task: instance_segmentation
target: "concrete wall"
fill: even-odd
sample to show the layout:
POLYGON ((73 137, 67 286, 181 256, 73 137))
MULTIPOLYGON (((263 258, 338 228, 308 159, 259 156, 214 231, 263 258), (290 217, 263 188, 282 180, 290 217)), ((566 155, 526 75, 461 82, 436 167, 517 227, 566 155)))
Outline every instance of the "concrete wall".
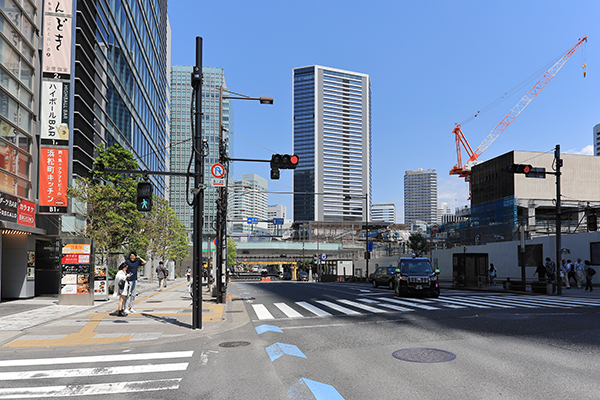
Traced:
MULTIPOLYGON (((466 246, 456 247, 452 249, 436 250, 432 252, 432 265, 440 269, 440 281, 452 281, 452 274, 453 268, 452 264, 453 254, 468 253, 488 254, 489 262, 494 264, 498 272, 498 279, 503 280, 508 277, 512 279, 521 279, 521 268, 519 267, 518 252, 519 241, 493 243, 477 246, 466 246)), ((600 242, 600 232, 589 232, 589 233, 561 235, 562 248, 570 249, 570 254, 563 254, 563 258, 575 261, 579 257, 588 261, 591 257, 590 242, 600 242)), ((556 236, 547 236, 525 241, 525 245, 538 244, 543 244, 543 259, 549 257, 559 265, 556 261, 556 236)), ((527 279, 534 278, 535 267, 527 267, 527 279)))
POLYGON ((31 235, 19 235, 7 234, 2 236, 1 273, 1 297, 6 299, 29 298, 34 297, 35 293, 35 281, 27 281, 27 250, 35 251, 35 238, 31 235))

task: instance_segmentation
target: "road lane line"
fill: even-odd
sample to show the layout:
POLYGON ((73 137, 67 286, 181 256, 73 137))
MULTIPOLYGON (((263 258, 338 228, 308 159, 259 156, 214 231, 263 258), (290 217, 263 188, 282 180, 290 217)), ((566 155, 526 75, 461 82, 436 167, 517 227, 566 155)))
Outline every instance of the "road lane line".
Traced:
POLYGON ((330 308, 347 315, 360 315, 360 313, 356 311, 347 308, 331 302, 322 300, 321 300, 316 301, 316 302, 330 308))
POLYGON ((325 311, 306 302, 297 302, 295 303, 307 310, 320 317, 328 316, 332 316, 333 315, 325 311))
MULTIPOLYGON (((92 356, 70 357, 56 358, 34 359, 8 360, 0 361, 0 367, 26 366, 39 365, 70 364, 80 363, 115 362, 115 355, 106 355, 102 356, 92 356)), ((160 359, 183 358, 192 357, 194 351, 180 351, 176 352, 152 353, 130 354, 119 354, 118 357, 119 362, 138 360, 153 360, 160 359)))
POLYGON ((274 305, 290 318, 301 318, 304 316, 301 314, 285 303, 274 303, 274 305))
POLYGON ((419 308, 427 310, 439 310, 439 308, 410 302, 393 299, 385 298, 378 298, 378 299, 386 302, 390 302, 402 305, 419 308))
POLYGON ((350 300, 343 299, 339 299, 338 302, 358 308, 374 313, 386 313, 389 311, 380 309, 363 304, 358 303, 350 300))
POLYGON ((269 319, 274 319, 274 317, 267 309, 263 304, 252 304, 252 306, 258 318, 258 319, 262 320, 269 319))

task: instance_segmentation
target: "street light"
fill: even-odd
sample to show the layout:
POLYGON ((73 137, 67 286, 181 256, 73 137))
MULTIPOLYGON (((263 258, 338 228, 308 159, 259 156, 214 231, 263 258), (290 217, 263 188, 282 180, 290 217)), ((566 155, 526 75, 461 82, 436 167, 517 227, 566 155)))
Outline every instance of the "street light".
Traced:
MULTIPOLYGON (((216 235, 217 239, 216 252, 216 267, 217 299, 217 303, 224 303, 226 292, 222 282, 223 270, 223 258, 226 260, 227 238, 227 231, 226 227, 227 221, 227 187, 218 187, 219 198, 217 202, 217 224, 216 235)), ((223 96, 223 87, 220 85, 219 92, 219 161, 225 168, 225 185, 227 185, 229 165, 228 164, 229 158, 227 154, 227 147, 224 139, 223 112, 223 99, 253 100, 258 101, 262 104, 273 104, 273 98, 264 96, 260 97, 252 97, 233 92, 227 89, 228 95, 223 96)))
POLYGON ((364 196, 365 202, 365 231, 366 229, 365 238, 366 243, 365 248, 365 255, 364 253, 365 261, 365 276, 368 281, 368 270, 370 254, 369 249, 369 227, 368 223, 369 217, 368 197, 368 193, 367 193, 363 195, 344 195, 344 200, 348 201, 353 198, 363 198, 364 196))

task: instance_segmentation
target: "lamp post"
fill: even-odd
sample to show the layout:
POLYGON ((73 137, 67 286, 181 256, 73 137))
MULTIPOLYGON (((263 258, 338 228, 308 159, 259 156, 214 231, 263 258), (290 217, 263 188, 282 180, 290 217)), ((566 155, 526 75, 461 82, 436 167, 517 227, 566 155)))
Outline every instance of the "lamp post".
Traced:
MULTIPOLYGON (((217 242, 216 249, 216 273, 217 295, 217 303, 224 303, 226 300, 226 293, 223 281, 223 266, 224 262, 227 258, 227 231, 226 227, 227 223, 227 187, 221 187, 218 190, 216 231, 217 242)), ((262 104, 273 104, 273 97, 251 97, 227 90, 228 95, 223 96, 223 87, 220 85, 219 92, 219 162, 225 167, 225 185, 227 186, 229 174, 229 157, 227 153, 227 145, 224 136, 225 127, 223 125, 223 100, 228 99, 251 100, 259 101, 262 104)))
POLYGON ((349 200, 353 198, 360 198, 364 197, 365 201, 365 240, 366 244, 365 245, 365 255, 364 253, 365 261, 365 277, 368 281, 369 260, 370 256, 369 247, 369 216, 368 197, 368 193, 362 195, 344 195, 344 200, 349 200))

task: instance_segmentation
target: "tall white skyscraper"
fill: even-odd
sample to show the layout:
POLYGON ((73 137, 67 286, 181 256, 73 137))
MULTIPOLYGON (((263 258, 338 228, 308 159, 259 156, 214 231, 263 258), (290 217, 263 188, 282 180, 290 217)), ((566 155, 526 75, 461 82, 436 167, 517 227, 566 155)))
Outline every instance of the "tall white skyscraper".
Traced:
MULTIPOLYGON (((267 221, 268 197, 268 181, 264 178, 256 174, 243 174, 240 180, 235 180, 232 191, 230 187, 230 193, 228 201, 228 216, 233 222, 233 233, 243 233, 256 232, 256 227, 247 223, 247 218, 256 218, 260 221, 267 221)), ((267 222, 259 222, 258 226, 266 230, 267 222)))
POLYGON ((404 222, 408 224, 414 223, 417 221, 422 221, 428 224, 433 224, 437 223, 438 210, 437 209, 437 174, 435 169, 430 169, 424 170, 420 168, 416 171, 405 171, 404 182, 404 222))
POLYGON ((365 221, 365 195, 371 200, 371 91, 369 74, 359 73, 314 65, 293 69, 294 100, 293 104, 294 116, 294 153, 299 156, 299 165, 294 171, 294 221, 365 221))

